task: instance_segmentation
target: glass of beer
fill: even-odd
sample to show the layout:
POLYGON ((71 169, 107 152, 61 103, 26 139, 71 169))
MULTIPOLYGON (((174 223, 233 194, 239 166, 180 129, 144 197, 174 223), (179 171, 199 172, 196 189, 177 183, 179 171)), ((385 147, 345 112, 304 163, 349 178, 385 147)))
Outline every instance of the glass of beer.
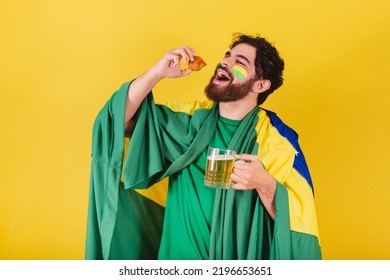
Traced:
POLYGON ((227 150, 216 148, 209 147, 208 151, 206 167, 204 183, 205 186, 217 188, 226 189, 230 188, 231 182, 230 175, 232 174, 234 163, 235 157, 234 159, 235 152, 231 150, 227 150))

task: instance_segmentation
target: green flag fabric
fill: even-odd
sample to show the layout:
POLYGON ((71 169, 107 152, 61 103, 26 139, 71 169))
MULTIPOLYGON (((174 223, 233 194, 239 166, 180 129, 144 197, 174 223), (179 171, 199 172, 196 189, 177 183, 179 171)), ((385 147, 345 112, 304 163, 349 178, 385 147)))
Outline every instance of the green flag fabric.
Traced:
POLYGON ((93 128, 91 178, 85 259, 284 259, 321 259, 321 255, 311 180, 303 154, 298 144, 296 133, 288 127, 273 113, 257 107, 234 127, 225 146, 239 153, 257 154, 266 169, 277 181, 275 197, 276 213, 275 220, 271 219, 261 202, 256 191, 243 191, 214 189, 210 192, 197 178, 205 171, 201 164, 208 146, 214 141, 223 142, 226 132, 222 133, 219 138, 215 136, 220 120, 217 104, 208 101, 188 104, 155 104, 152 93, 147 96, 136 115, 136 126, 128 144, 124 139, 124 111, 129 83, 125 83, 111 98, 99 113, 93 128), (186 230, 188 247, 194 254, 184 254, 175 248, 175 242, 181 233, 174 234, 177 227, 186 230), (212 199, 210 206, 205 203, 206 199, 212 199), (188 219, 177 215, 188 215, 188 219))

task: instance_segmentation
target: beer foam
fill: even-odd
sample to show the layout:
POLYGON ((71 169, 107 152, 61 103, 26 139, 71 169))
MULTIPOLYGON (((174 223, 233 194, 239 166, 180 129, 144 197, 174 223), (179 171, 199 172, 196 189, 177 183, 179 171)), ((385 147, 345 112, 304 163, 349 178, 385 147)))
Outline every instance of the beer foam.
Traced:
POLYGON ((234 156, 232 155, 211 155, 206 158, 209 160, 234 160, 234 156))

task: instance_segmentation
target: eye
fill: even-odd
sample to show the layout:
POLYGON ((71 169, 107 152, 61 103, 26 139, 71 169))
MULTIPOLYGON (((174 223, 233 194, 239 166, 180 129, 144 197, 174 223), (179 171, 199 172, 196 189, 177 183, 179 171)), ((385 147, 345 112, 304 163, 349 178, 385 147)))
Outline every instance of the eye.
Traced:
POLYGON ((241 66, 246 67, 246 63, 244 61, 238 60, 237 59, 236 63, 241 66))

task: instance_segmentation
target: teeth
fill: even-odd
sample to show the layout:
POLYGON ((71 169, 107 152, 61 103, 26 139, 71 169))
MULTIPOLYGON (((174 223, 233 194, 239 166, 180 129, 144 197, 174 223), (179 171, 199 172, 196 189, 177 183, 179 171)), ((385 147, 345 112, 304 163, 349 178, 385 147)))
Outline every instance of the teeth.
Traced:
POLYGON ((229 77, 221 72, 218 72, 217 75, 218 78, 227 79, 225 80, 230 80, 229 77))

